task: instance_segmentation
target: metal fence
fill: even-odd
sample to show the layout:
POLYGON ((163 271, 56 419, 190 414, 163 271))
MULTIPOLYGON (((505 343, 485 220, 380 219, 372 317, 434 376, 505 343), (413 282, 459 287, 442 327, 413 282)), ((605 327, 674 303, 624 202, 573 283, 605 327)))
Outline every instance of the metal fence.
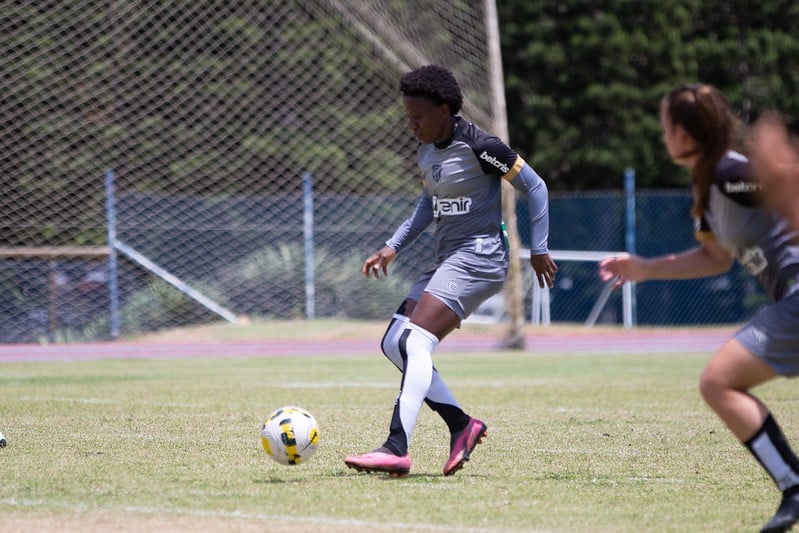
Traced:
MULTIPOLYGON (((7 2, 1 14, 0 53, 2 100, 0 124, 0 342, 86 341, 247 316, 275 319, 306 317, 384 318, 395 309, 415 274, 430 260, 428 233, 398 259, 391 278, 367 284, 359 272, 362 258, 382 243, 413 207, 418 186, 414 137, 405 130, 398 88, 399 75, 417 65, 434 62, 449 65, 465 89, 464 117, 486 128, 493 122, 490 46, 492 0, 478 2, 321 0, 171 0, 77 0, 70 2, 7 2)), ((749 282, 735 272, 718 279, 685 283, 653 284, 638 287, 638 322, 663 324, 736 322, 763 298, 749 282)), ((552 249, 623 249, 624 237, 622 193, 552 197, 552 249)), ((638 195, 639 252, 654 253, 690 242, 686 196, 661 192, 638 195), (680 239, 664 237, 664 228, 673 226, 680 239)), ((552 292, 552 320, 583 321, 600 289, 592 264, 562 264, 558 285, 552 292)), ((600 320, 617 320, 619 299, 614 295, 600 320)), ((521 205, 520 226, 527 227, 521 205)))
MULTIPOLYGON (((120 245, 117 272, 112 272, 106 257, 21 258, 0 260, 0 342, 30 342, 44 339, 67 340, 108 339, 112 332, 111 279, 118 283, 120 332, 125 335, 226 319, 217 309, 191 297, 194 290, 233 315, 267 319, 303 318, 309 316, 366 319, 385 319, 396 308, 416 274, 432 260, 432 236, 429 230, 396 260, 389 279, 365 281, 359 273, 363 257, 375 250, 414 207, 416 196, 314 196, 312 246, 309 253, 301 193, 269 197, 238 197, 210 202, 201 198, 134 193, 117 196, 116 235, 120 245), (366 205, 385 214, 386 222, 371 225, 359 216, 366 205), (275 211, 285 215, 275 220, 275 211)), ((701 280, 650 282, 636 285, 636 323, 640 325, 697 325, 741 322, 766 300, 755 281, 737 266, 725 275, 701 280)), ((622 191, 584 194, 553 194, 551 200, 551 246, 552 250, 621 251, 625 249, 625 199, 622 191)), ((643 190, 636 195, 637 251, 647 256, 680 250, 694 245, 688 193, 643 190)), ((585 322, 602 291, 594 261, 561 261, 556 286, 549 292, 552 322, 585 322)), ((598 318, 597 323, 622 323, 621 293, 614 292, 598 318)), ((527 235, 526 202, 519 202, 517 212, 522 237, 527 235)), ((526 309, 532 318, 532 277, 527 271, 526 309)))

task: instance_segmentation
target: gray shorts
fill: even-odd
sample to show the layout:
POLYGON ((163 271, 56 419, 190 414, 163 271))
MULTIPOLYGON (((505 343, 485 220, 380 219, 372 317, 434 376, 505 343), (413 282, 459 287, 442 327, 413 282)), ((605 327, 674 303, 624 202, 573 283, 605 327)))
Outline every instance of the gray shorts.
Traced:
POLYGON ((423 292, 430 293, 446 304, 462 321, 475 311, 479 305, 502 289, 508 272, 508 261, 506 252, 490 255, 482 255, 467 251, 459 251, 427 269, 419 277, 410 290, 406 298, 418 302, 423 292))
POLYGON ((768 364, 778 375, 793 377, 799 375, 799 291, 777 302, 768 305, 760 310, 740 329, 735 333, 734 338, 748 350, 768 364))

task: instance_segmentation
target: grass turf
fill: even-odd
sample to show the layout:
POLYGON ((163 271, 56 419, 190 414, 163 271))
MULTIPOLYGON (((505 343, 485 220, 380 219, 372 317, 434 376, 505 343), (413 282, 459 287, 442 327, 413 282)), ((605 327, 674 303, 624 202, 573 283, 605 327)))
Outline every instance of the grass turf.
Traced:
MULTIPOLYGON (((345 454, 373 449, 385 438, 400 374, 381 356, 328 357, 157 359, 72 362, 5 363, 0 366, 0 428, 10 443, 0 451, 0 530, 159 531, 202 529, 233 531, 547 531, 750 531, 758 529, 775 511, 780 496, 769 479, 702 402, 695 383, 708 355, 536 354, 502 351, 487 353, 441 353, 435 363, 462 406, 489 425, 488 436, 461 472, 449 478, 441 475, 449 440, 443 423, 428 408, 423 409, 412 441, 410 477, 398 479, 349 471, 341 461, 345 454), (321 447, 307 465, 286 468, 270 461, 259 444, 260 423, 276 406, 298 404, 314 413, 321 427, 321 447)), ((755 391, 769 404, 791 440, 796 440, 799 418, 793 386, 783 379, 755 391)))

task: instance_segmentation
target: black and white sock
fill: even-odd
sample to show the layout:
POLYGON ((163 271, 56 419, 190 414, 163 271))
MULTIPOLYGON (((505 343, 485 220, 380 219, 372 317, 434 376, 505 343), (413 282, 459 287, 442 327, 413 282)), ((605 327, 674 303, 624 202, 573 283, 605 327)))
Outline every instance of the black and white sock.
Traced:
MULTIPOLYGON (((469 416, 462 410, 451 392, 434 366, 430 387, 425 401, 431 409, 438 413, 445 422, 452 433, 456 432, 462 429, 469 422, 469 416)), ((404 365, 399 345, 402 334, 407 327, 410 321, 409 317, 399 314, 394 314, 381 342, 381 348, 386 357, 402 372, 404 365)))
POLYGON ((749 450, 768 473, 782 492, 790 488, 799 486, 799 460, 790 447, 782 431, 771 414, 768 414, 762 426, 753 437, 744 443, 749 450))
POLYGON ((390 434, 385 446, 400 456, 407 454, 411 436, 417 420, 421 406, 429 392, 433 375, 432 354, 439 342, 436 336, 424 329, 412 323, 408 323, 400 338, 399 345, 404 370, 399 394, 395 403, 390 430, 390 434))

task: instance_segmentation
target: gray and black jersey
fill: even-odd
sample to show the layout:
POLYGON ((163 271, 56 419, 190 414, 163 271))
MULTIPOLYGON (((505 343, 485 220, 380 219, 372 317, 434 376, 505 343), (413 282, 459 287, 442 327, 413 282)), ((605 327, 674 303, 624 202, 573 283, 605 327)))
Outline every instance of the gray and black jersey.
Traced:
POLYGON ((708 211, 694 223, 698 239, 714 238, 721 246, 733 253, 740 264, 757 278, 771 301, 777 301, 799 289, 799 247, 796 234, 785 221, 762 206, 760 202, 760 185, 751 177, 748 161, 742 154, 730 151, 718 162, 715 181, 710 193, 708 211))
POLYGON ((435 222, 435 253, 438 261, 460 250, 469 250, 479 255, 495 256, 505 251, 502 228, 501 179, 507 180, 527 197, 530 209, 531 250, 534 255, 548 253, 548 192, 543 180, 520 156, 499 139, 457 116, 454 131, 450 139, 442 143, 420 145, 418 149, 418 163, 422 174, 423 193, 412 215, 398 229, 386 244, 398 252, 416 238, 430 223, 435 222))

